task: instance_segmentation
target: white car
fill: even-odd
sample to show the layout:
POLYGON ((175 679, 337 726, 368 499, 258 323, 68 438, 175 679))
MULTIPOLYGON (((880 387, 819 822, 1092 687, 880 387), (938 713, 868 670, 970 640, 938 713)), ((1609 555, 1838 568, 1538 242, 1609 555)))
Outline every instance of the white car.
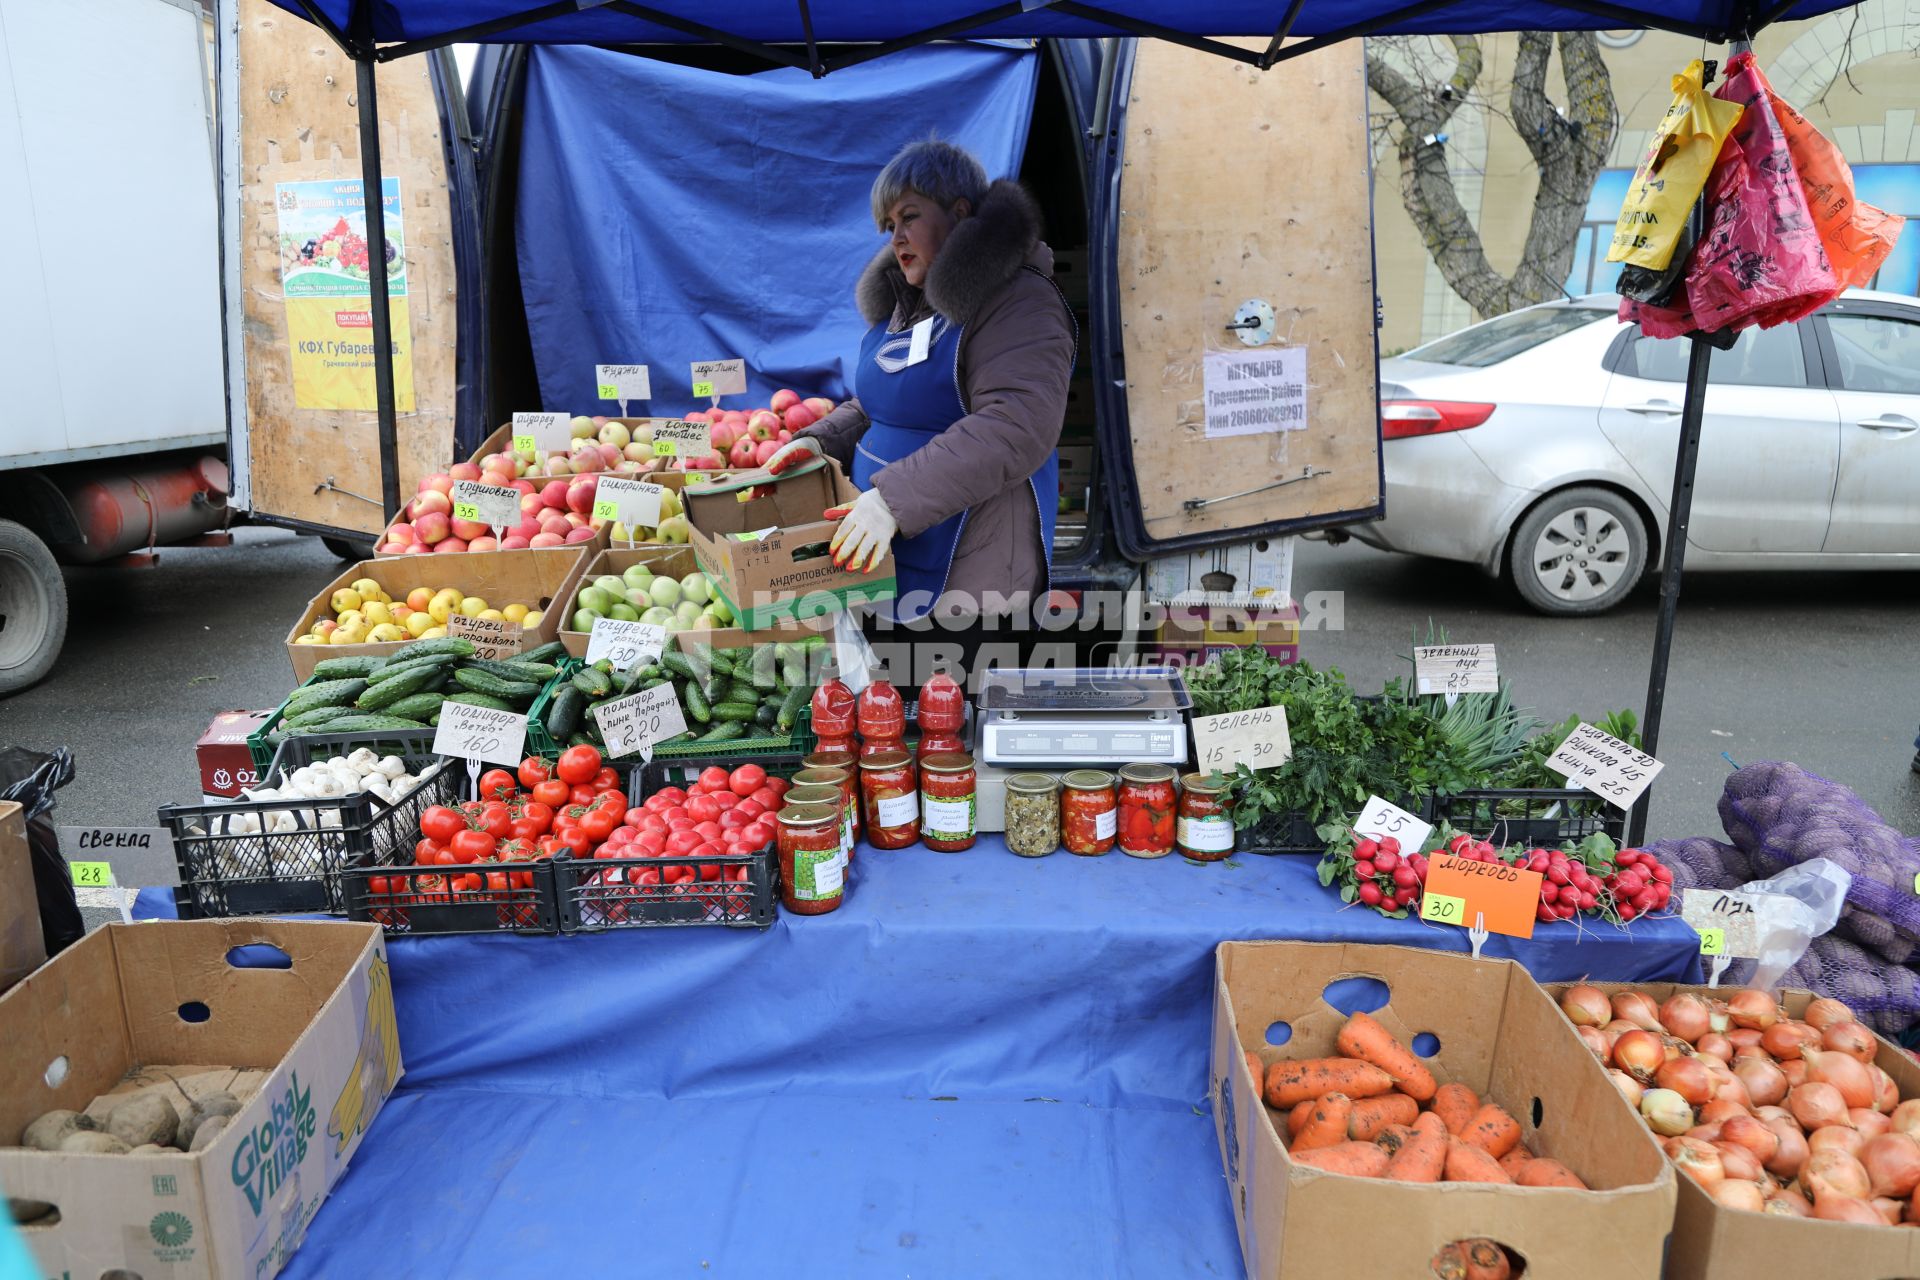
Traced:
MULTIPOLYGON (((1597 295, 1531 307, 1459 331, 1380 364, 1387 514, 1381 521, 1346 527, 1351 536, 1383 549, 1472 563, 1510 581, 1529 605, 1546 614, 1589 615, 1616 606, 1660 560, 1666 541, 1688 342, 1654 339, 1616 321, 1617 297, 1597 295)), ((1742 332, 1731 350, 1713 352, 1686 558, 1687 569, 1920 568, 1920 299, 1856 290, 1796 325, 1742 332)))

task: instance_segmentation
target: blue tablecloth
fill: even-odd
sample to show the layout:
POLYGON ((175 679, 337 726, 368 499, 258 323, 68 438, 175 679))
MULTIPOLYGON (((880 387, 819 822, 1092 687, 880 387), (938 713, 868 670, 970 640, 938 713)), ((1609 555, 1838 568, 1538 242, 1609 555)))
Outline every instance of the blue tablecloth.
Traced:
MULTIPOLYGON (((1465 932, 1345 907, 1316 881, 1312 857, 1241 857, 1213 866, 1112 857, 1018 859, 992 836, 966 855, 860 850, 846 904, 826 917, 782 917, 770 930, 654 929, 565 937, 398 938, 388 942, 407 1076, 287 1274, 452 1276, 617 1273, 626 1259, 650 1273, 732 1275, 1238 1275, 1240 1263, 1205 1097, 1213 948, 1223 939, 1280 938, 1470 949, 1465 932)), ((1698 980, 1697 935, 1675 917, 1611 926, 1542 925, 1530 942, 1493 936, 1482 954, 1519 959, 1540 979, 1698 980)), ((171 902, 148 894, 141 912, 171 915, 171 902)))

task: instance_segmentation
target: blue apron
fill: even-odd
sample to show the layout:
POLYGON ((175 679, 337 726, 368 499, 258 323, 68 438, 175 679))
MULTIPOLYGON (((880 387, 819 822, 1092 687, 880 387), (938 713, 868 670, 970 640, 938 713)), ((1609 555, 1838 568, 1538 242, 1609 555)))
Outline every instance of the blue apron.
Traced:
MULTIPOLYGON (((874 474, 889 463, 910 455, 969 413, 960 386, 958 358, 963 329, 936 312, 926 359, 908 365, 912 329, 892 334, 884 323, 874 325, 863 338, 854 389, 871 423, 856 446, 852 482, 863 491, 871 487, 874 474)), ((891 549, 896 561, 898 597, 903 600, 915 591, 930 593, 924 604, 914 602, 896 612, 903 622, 925 615, 944 590, 967 513, 962 511, 911 537, 894 539, 891 549)), ((1045 565, 1050 566, 1058 506, 1058 454, 1054 451, 1027 482, 1039 513, 1045 565)))

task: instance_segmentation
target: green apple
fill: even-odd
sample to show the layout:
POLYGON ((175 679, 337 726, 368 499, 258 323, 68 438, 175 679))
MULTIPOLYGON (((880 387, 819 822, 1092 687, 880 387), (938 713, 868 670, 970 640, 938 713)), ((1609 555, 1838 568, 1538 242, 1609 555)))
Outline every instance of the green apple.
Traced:
POLYGON ((679 603, 682 595, 680 583, 672 578, 662 576, 654 578, 649 587, 649 595, 655 605, 671 607, 679 603))
POLYGON ((730 621, 721 617, 708 606, 699 616, 695 624, 696 629, 724 629, 731 625, 730 621))
POLYGON ((684 515, 677 515, 664 518, 657 531, 660 540, 665 543, 684 544, 689 541, 690 535, 688 522, 684 515))
POLYGON ((642 613, 639 620, 652 625, 665 625, 675 618, 674 611, 666 607, 657 606, 649 608, 642 613))
POLYGON ((603 575, 596 578, 591 585, 596 588, 607 592, 616 599, 624 595, 627 585, 623 577, 612 575, 603 575))
POLYGON ((604 617, 619 598, 597 586, 589 586, 580 591, 577 601, 578 609, 604 617))
POLYGON ((735 622, 735 615, 724 599, 716 592, 707 607, 711 611, 723 620, 723 625, 732 626, 735 622))
POLYGON ((616 603, 611 608, 607 616, 613 619, 625 621, 639 621, 639 612, 628 603, 616 603))
POLYGON ((665 631, 669 633, 677 633, 690 629, 688 623, 677 617, 670 616, 662 625, 665 631))
POLYGON ((685 599, 703 605, 712 599, 711 587, 704 573, 697 570, 688 574, 679 581, 685 599))
POLYGON ((625 601, 637 609, 644 610, 651 607, 653 603, 649 592, 645 584, 628 590, 622 594, 625 601))
POLYGON ((584 416, 575 416, 570 423, 570 435, 573 440, 589 440, 593 438, 598 430, 590 417, 584 416))
POLYGON ((626 587, 644 590, 655 576, 647 565, 637 563, 627 568, 622 575, 626 587))
POLYGON ((702 612, 702 607, 699 603, 684 599, 675 609, 675 615, 690 626, 694 625, 702 612))
POLYGON ((600 615, 596 614, 589 610, 583 608, 576 611, 572 620, 572 630, 582 632, 591 632, 594 623, 600 615))

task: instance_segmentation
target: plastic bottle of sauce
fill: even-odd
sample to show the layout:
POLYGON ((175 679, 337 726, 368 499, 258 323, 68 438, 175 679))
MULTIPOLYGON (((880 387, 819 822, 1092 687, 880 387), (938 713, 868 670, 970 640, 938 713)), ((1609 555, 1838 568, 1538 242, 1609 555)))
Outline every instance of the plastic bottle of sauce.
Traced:
POLYGON ((857 726, 861 739, 860 756, 862 760, 878 752, 903 751, 905 744, 905 704, 900 694, 889 681, 876 679, 861 692, 857 700, 857 726))
POLYGON ((851 755, 855 750, 854 734, 855 730, 856 700, 850 689, 837 678, 828 678, 817 687, 811 700, 811 728, 819 740, 817 750, 825 752, 845 752, 851 755))

